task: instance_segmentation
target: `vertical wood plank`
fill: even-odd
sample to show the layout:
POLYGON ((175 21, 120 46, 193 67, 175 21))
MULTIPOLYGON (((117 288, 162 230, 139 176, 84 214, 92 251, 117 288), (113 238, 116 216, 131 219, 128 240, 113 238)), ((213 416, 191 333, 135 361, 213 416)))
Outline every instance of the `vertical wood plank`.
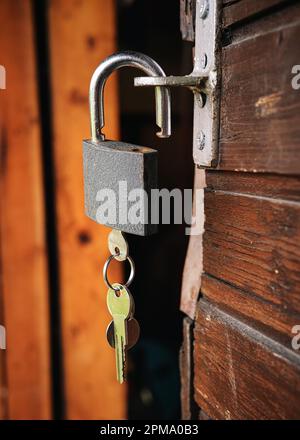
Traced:
MULTIPOLYGON (((8 410, 7 405, 7 392, 6 369, 6 352, 3 346, 3 340, 0 334, 0 420, 6 420, 8 415, 7 410, 8 410)), ((4 326, 4 320, 3 299, 2 273, 1 255, 0 253, 0 326, 4 326)), ((2 204, 2 200, 0 197, 0 213, 2 208, 3 210, 2 204)), ((0 248, 1 246, 1 234, 0 236, 0 248)), ((1 190, 1 184, 0 186, 0 192, 1 190)))
POLYGON ((1 92, 0 122, 1 126, 0 134, 1 164, 0 170, 2 207, 1 214, 1 252, 5 322, 7 333, 6 367, 8 390, 8 414, 11 419, 46 419, 51 417, 51 386, 50 381, 47 261, 45 245, 43 186, 41 163, 40 126, 38 110, 33 28, 30 2, 21 0, 1 0, 0 5, 0 64, 5 65, 7 76, 7 89, 1 92))
MULTIPOLYGON (((1 334, 0 337, 0 420, 6 420, 8 415, 7 410, 8 410, 7 405, 7 392, 6 369, 6 353, 2 345, 1 334)), ((0 326, 4 326, 4 319, 3 296, 3 276, 2 257, 2 253, 0 252, 0 326)), ((2 197, 0 197, 0 214, 3 209, 2 197)), ((0 177, 0 194, 2 194, 2 180, 0 177)), ((0 251, 2 249, 1 242, 2 244, 1 237, 1 227, 0 230, 0 251)), ((0 118, 0 127, 2 127, 1 120, 0 118)), ((1 172, 1 162, 0 163, 0 174, 1 172)), ((3 93, 0 89, 0 94, 3 93)), ((1 152, 1 146, 0 148, 0 154, 1 152)), ((1 94, 0 97, 1 100, 1 94)))
POLYGON ((204 216, 204 189, 206 186, 206 179, 205 171, 195 167, 193 198, 193 211, 192 215, 194 224, 194 231, 191 231, 185 262, 182 279, 180 309, 193 320, 195 316, 197 302, 200 291, 203 268, 203 238, 205 217, 204 216))
MULTIPOLYGON (((88 100, 89 83, 94 70, 101 61, 116 50, 115 35, 116 30, 115 17, 115 2, 111 0, 93 0, 82 2, 71 0, 52 0, 50 4, 49 17, 54 137, 57 217, 59 244, 60 285, 61 295, 64 375, 66 399, 66 416, 70 419, 116 419, 125 417, 125 406, 126 386, 121 386, 116 382, 114 353, 107 344, 105 333, 110 318, 106 308, 106 289, 102 280, 102 267, 108 255, 107 246, 107 237, 109 229, 96 224, 84 215, 82 164, 82 139, 90 137, 90 126, 88 100)), ((116 78, 108 81, 105 91, 105 116, 108 127, 106 134, 111 138, 117 138, 118 130, 118 112, 116 78)), ((120 265, 116 264, 110 275, 112 280, 121 280, 120 265)))
POLYGON ((197 418, 196 415, 199 410, 194 400, 193 393, 193 371, 194 367, 193 362, 193 325, 194 321, 188 317, 185 317, 183 321, 183 339, 181 348, 179 361, 180 365, 181 381, 181 420, 192 420, 197 418))

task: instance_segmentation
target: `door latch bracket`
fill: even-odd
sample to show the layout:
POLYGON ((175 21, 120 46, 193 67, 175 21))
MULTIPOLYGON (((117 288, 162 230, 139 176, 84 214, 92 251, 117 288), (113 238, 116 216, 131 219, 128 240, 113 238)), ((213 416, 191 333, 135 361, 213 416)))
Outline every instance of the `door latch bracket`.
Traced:
POLYGON ((188 87, 194 94, 193 150, 194 163, 200 167, 215 167, 218 163, 219 117, 220 81, 221 76, 220 63, 220 11, 221 9, 220 0, 196 0, 195 31, 194 68, 190 75, 182 76, 148 77, 136 77, 133 84, 138 87, 152 86, 153 87, 188 87))

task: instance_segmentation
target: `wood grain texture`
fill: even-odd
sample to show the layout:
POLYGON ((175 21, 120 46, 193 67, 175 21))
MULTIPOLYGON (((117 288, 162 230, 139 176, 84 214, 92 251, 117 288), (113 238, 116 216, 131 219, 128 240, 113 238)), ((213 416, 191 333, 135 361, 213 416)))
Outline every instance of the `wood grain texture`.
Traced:
POLYGON ((1 104, 0 148, 1 152, 1 196, 2 200, 1 221, 1 249, 2 279, 5 322, 7 333, 6 368, 8 391, 8 415, 10 419, 47 419, 51 417, 51 396, 49 346, 49 321, 47 267, 44 222, 43 184, 41 164, 40 126, 37 99, 37 82, 35 66, 34 40, 31 7, 31 2, 2 0, 0 4, 0 64, 5 66, 7 74, 7 90, 0 90, 1 104))
POLYGON ((272 301, 264 300, 242 289, 237 288, 225 282, 206 274, 207 275, 203 275, 201 293, 203 297, 237 317, 241 317, 251 325, 260 331, 289 348, 291 347, 292 328, 300 322, 300 314, 287 311, 285 307, 280 304, 274 304, 272 301))
MULTIPOLYGON (((120 386, 116 380, 114 351, 108 346, 106 339, 106 327, 111 319, 106 307, 106 288, 102 279, 102 268, 108 255, 107 240, 109 229, 92 222, 84 213, 82 162, 82 139, 90 137, 90 124, 88 100, 89 83, 94 70, 101 61, 116 50, 115 33, 115 1, 93 0, 86 2, 80 2, 73 0, 51 0, 49 14, 54 134, 57 216, 59 244, 59 256, 65 388, 66 398, 66 414, 68 419, 117 419, 126 417, 126 386, 120 386)), ((116 139, 118 134, 118 111, 116 78, 112 78, 105 87, 105 118, 107 125, 105 132, 109 138, 116 139)), ((111 280, 122 281, 121 263, 115 263, 109 275, 111 280)))
POLYGON ((277 5, 287 3, 288 0, 233 0, 223 0, 224 9, 223 10, 223 26, 226 27, 236 23, 254 16, 259 13, 264 12, 270 8, 277 5))
POLYGON ((187 317, 183 321, 183 337, 182 346, 180 352, 180 363, 181 385, 181 420, 190 420, 196 418, 197 410, 197 406, 195 403, 193 395, 193 327, 194 321, 187 317))
POLYGON ((185 264, 183 272, 181 292, 180 310, 194 320, 196 307, 201 285, 201 278, 203 269, 202 258, 203 248, 204 218, 204 189, 206 185, 205 180, 205 171, 195 167, 194 186, 193 211, 193 216, 197 230, 195 234, 190 235, 185 264))
POLYGON ((229 172, 218 172, 220 171, 207 170, 206 175, 206 180, 207 190, 212 191, 221 191, 231 193, 238 193, 242 194, 275 199, 277 200, 294 201, 300 202, 300 177, 296 176, 280 176, 272 174, 243 173, 229 172))
POLYGON ((209 416, 202 410, 200 410, 199 415, 199 420, 211 420, 209 416))
POLYGON ((204 271, 209 274, 247 292, 252 296, 256 295, 259 300, 268 302, 286 313, 293 314, 300 314, 300 274, 299 270, 300 254, 299 242, 300 236, 300 203, 283 200, 275 200, 264 197, 219 191, 209 191, 205 192, 205 213, 206 219, 204 239, 204 271))
POLYGON ((300 357, 295 351, 286 348, 268 338, 258 331, 218 309, 204 300, 200 299, 195 329, 195 397, 198 404, 209 417, 220 419, 299 419, 300 415, 299 397, 300 389, 299 375, 300 371, 300 357))
MULTIPOLYGON (((7 389, 6 366, 6 352, 3 348, 3 340, 1 337, 0 350, 0 420, 4 420, 8 418, 7 393, 7 389)), ((0 252, 0 326, 4 326, 4 304, 3 281, 2 253, 0 252)), ((3 211, 2 197, 0 197, 0 213, 3 211)), ((0 228, 0 250, 2 249, 2 244, 1 236, 2 228, 0 228)), ((2 194, 2 180, 0 177, 0 194, 2 194)), ((1 169, 1 162, 0 164, 0 171, 1 169)), ((1 154, 1 147, 0 152, 1 154)), ((1 94, 0 97, 1 100, 1 94)), ((1 127, 1 121, 0 124, 1 127)))
POLYGON ((280 22, 280 27, 272 30, 268 29, 268 25, 262 26, 251 38, 251 32, 247 30, 247 35, 243 39, 243 33, 230 45, 222 49, 222 88, 221 111, 221 127, 218 169, 237 171, 270 172, 286 174, 300 174, 300 152, 298 145, 300 134, 300 109, 299 90, 294 90, 291 83, 293 76, 291 72, 292 66, 299 64, 300 54, 300 47, 298 43, 300 36, 299 14, 285 14, 285 20, 280 22))
POLYGON ((195 398, 199 408, 199 419, 204 419, 202 414, 215 419, 300 419, 300 380, 300 353, 291 348, 292 327, 300 322, 299 281, 300 253, 299 249, 300 229, 300 152, 299 148, 300 130, 300 110, 299 91, 292 88, 292 66, 299 64, 300 14, 300 2, 278 1, 223 0, 223 24, 226 28, 222 56, 222 87, 219 162, 218 170, 206 171, 205 208, 205 232, 203 238, 203 274, 201 282, 201 298, 198 304, 194 334, 194 376, 195 398))

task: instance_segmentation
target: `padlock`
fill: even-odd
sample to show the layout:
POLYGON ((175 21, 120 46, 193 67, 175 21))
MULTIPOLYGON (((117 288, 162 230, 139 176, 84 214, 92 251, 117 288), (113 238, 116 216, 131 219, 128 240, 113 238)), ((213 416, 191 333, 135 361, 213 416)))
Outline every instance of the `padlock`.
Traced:
MULTIPOLYGON (((148 235, 157 232, 157 224, 151 222, 151 190, 157 189, 157 151, 150 148, 112 140, 106 140, 102 132, 104 125, 104 113, 103 94, 106 81, 109 75, 115 70, 125 66, 136 67, 151 76, 165 76, 164 72, 156 62, 146 55, 135 52, 121 52, 113 55, 104 60, 96 69, 91 79, 89 95, 91 122, 91 139, 83 141, 84 194, 86 215, 95 221, 115 229, 138 235, 148 235)), ((168 88, 156 87, 156 123, 162 130, 156 134, 160 137, 168 137, 171 133, 170 110, 170 92, 168 88)))

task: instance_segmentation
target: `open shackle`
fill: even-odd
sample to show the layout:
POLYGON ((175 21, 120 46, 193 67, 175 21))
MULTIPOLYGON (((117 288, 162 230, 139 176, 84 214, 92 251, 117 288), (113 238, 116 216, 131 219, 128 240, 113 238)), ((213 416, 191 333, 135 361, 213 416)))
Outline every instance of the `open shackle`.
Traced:
MULTIPOLYGON (((105 59, 96 69, 91 79, 89 93, 89 98, 91 122, 91 136, 93 141, 100 141, 105 139, 102 129, 104 126, 104 102, 103 98, 104 92, 104 87, 107 79, 112 72, 123 67, 132 67, 140 69, 149 76, 166 76, 162 68, 150 57, 142 53, 130 51, 116 53, 105 59)), ((156 124, 160 127, 161 131, 155 134, 159 137, 165 138, 171 136, 171 104, 170 91, 168 87, 162 87, 155 87, 156 111, 156 124)))

